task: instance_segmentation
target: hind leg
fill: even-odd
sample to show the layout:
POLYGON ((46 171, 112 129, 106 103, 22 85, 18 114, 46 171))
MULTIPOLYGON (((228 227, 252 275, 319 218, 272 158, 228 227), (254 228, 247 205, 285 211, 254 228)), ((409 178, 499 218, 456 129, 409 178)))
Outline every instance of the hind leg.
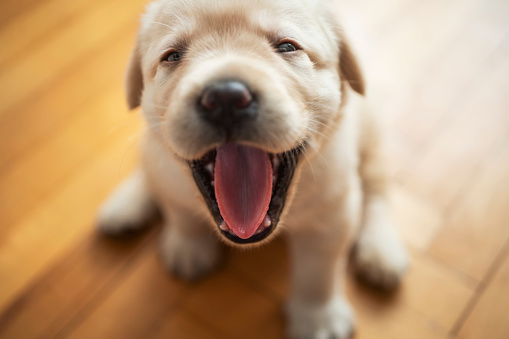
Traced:
POLYGON ((383 197, 369 197, 365 206, 364 219, 364 225, 356 245, 355 260, 356 268, 361 278, 376 286, 389 289, 395 287, 399 282, 403 276, 408 266, 408 260, 407 253, 403 244, 393 226, 392 221, 388 213, 387 203, 383 197))
POLYGON ((408 263, 408 256, 404 245, 395 229, 390 215, 387 197, 387 185, 384 164, 379 147, 380 143, 375 122, 369 111, 364 111, 363 117, 359 172, 362 182, 363 196, 363 216, 360 234, 356 245, 355 260, 357 271, 361 277, 376 286, 384 288, 391 288, 398 284, 407 269, 408 263))
POLYGON ((128 178, 123 181, 107 199, 100 208, 98 215, 98 229, 106 234, 117 235, 137 231, 144 227, 156 212, 156 205, 152 199, 142 171, 137 168, 128 178))

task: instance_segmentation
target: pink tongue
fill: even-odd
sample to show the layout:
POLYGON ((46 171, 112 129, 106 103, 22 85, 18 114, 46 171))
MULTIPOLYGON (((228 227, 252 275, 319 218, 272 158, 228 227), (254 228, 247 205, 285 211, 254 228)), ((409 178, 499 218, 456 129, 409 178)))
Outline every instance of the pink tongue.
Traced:
POLYGON ((221 215, 230 229, 239 237, 243 239, 248 239, 255 233, 258 227, 262 222, 268 210, 272 191, 272 168, 268 153, 256 148, 229 143, 218 148, 215 165, 215 193, 221 215))

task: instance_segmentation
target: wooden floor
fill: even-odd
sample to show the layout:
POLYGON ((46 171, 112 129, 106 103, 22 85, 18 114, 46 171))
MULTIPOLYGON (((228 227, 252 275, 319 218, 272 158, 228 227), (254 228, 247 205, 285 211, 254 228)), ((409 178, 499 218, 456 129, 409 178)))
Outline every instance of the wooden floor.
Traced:
MULTIPOLYGON (((282 238, 263 249, 247 252, 228 251, 226 263, 217 273, 194 285, 175 280, 164 271, 157 254, 158 225, 136 239, 116 240, 103 238, 94 231, 94 215, 99 204, 136 163, 141 124, 138 114, 128 114, 123 98, 122 75, 145 0, 0 0, 0 338, 38 338, 61 337, 84 338, 282 338, 285 325, 281 310, 288 288, 288 262, 282 238)), ((356 310, 358 321, 357 338, 509 338, 509 0, 342 0, 342 18, 367 74, 370 95, 385 129, 392 181, 391 198, 396 219, 413 256, 412 267, 399 292, 391 296, 380 294, 348 278, 347 293, 356 310)))

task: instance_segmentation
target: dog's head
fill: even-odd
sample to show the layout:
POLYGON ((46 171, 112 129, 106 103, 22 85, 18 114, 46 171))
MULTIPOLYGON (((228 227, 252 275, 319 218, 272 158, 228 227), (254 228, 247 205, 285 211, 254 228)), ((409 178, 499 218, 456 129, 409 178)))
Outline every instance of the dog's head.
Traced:
POLYGON ((264 239, 273 232, 279 220, 298 160, 303 150, 308 154, 320 149, 340 121, 345 83, 363 95, 364 85, 356 62, 324 0, 160 0, 150 4, 142 20, 142 26, 128 66, 127 83, 128 103, 131 109, 141 105, 150 128, 172 154, 187 162, 222 235, 234 243, 253 243, 264 239))

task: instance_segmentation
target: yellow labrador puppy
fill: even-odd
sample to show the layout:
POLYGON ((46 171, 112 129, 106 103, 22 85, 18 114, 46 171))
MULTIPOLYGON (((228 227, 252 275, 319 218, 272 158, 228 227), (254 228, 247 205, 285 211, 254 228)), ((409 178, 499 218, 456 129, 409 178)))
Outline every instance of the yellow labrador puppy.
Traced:
POLYGON ((183 278, 193 279, 211 271, 219 261, 218 238, 234 246, 254 246, 268 241, 282 231, 289 238, 292 263, 292 287, 287 306, 288 334, 289 338, 348 338, 353 328, 354 316, 342 291, 347 256, 352 245, 356 245, 356 263, 359 273, 373 283, 385 287, 395 286, 408 266, 406 252, 392 226, 386 200, 386 185, 379 153, 376 127, 364 102, 364 83, 357 63, 326 0, 159 0, 148 5, 128 66, 126 86, 129 108, 141 106, 148 125, 142 149, 142 164, 105 203, 99 214, 99 228, 113 234, 141 227, 158 206, 167 222, 162 241, 162 255, 168 268, 183 278))

